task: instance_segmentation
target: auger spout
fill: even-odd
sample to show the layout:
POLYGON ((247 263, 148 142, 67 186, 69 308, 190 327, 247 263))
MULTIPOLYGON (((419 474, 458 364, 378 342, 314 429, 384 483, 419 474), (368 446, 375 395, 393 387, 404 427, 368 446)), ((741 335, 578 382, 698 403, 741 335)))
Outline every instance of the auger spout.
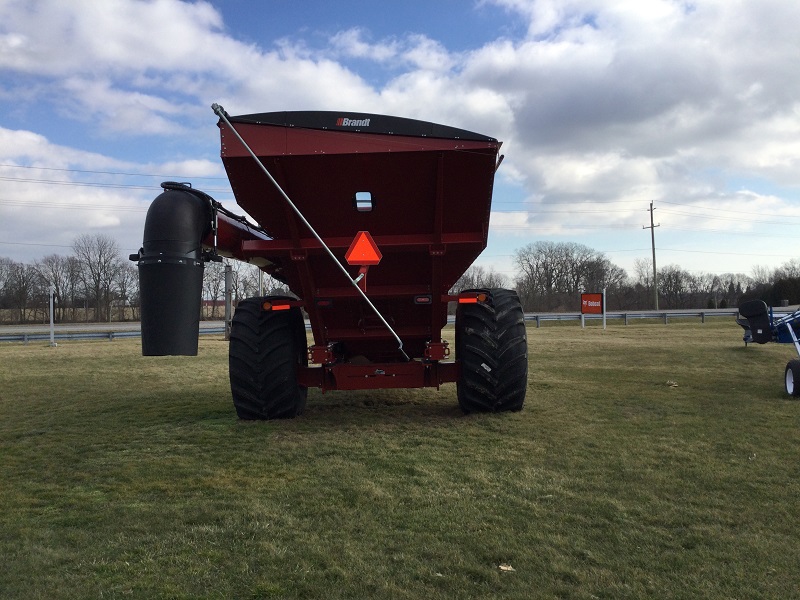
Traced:
POLYGON ((201 242, 213 228, 213 209, 210 197, 183 184, 163 183, 164 191, 151 204, 146 217, 142 249, 130 259, 138 261, 140 284, 142 350, 143 356, 180 355, 197 355, 204 265, 201 242))

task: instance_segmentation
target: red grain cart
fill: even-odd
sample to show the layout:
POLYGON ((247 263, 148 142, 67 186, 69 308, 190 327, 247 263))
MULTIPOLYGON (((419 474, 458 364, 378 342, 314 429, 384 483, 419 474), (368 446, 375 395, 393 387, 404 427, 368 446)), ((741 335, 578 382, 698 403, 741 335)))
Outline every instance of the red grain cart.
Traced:
POLYGON ((484 135, 427 122, 373 114, 326 112, 277 112, 231 117, 215 104, 221 132, 221 156, 238 203, 258 224, 229 212, 208 195, 185 184, 167 182, 147 213, 142 250, 131 258, 139 263, 143 355, 196 355, 204 262, 226 256, 252 263, 289 287, 294 296, 250 298, 239 303, 231 326, 229 364, 232 395, 238 415, 248 420, 293 417, 303 412, 308 387, 330 390, 437 387, 456 381, 459 403, 464 412, 521 410, 527 387, 527 346, 523 314, 516 292, 503 289, 464 290, 452 296, 450 290, 486 246, 494 176, 501 142, 484 135), (447 341, 442 339, 449 302, 457 302, 454 361, 447 341), (303 311, 308 315, 314 342, 308 346, 303 311))

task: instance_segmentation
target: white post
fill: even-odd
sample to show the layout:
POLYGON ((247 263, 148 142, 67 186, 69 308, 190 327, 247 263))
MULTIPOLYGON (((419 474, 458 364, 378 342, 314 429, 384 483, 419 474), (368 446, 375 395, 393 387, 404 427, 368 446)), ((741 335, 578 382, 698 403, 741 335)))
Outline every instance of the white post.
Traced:
POLYGON ((54 338, 54 294, 55 292, 53 284, 50 287, 49 309, 50 311, 50 347, 56 347, 57 345, 54 338))
POLYGON ((230 340, 230 332, 232 320, 232 268, 230 264, 226 264, 224 272, 224 281, 225 289, 224 287, 225 303, 225 339, 230 340))
POLYGON ((586 290, 582 290, 580 298, 581 298, 581 316, 580 314, 581 328, 585 328, 585 318, 583 304, 583 299, 582 297, 586 290))

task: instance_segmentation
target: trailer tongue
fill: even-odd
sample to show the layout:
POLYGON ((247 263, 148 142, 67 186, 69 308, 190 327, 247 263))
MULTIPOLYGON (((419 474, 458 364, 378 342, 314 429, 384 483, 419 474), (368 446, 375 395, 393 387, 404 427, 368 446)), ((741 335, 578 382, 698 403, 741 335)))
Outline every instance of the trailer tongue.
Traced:
POLYGON ((437 124, 380 115, 327 112, 279 112, 231 117, 215 104, 221 132, 221 156, 239 205, 258 222, 258 227, 228 213, 200 191, 173 185, 154 201, 145 230, 145 244, 138 256, 142 286, 143 354, 196 354, 196 305, 200 295, 196 272, 203 262, 220 254, 251 262, 287 285, 296 297, 249 299, 240 303, 232 324, 229 366, 234 403, 241 418, 292 417, 302 412, 308 386, 324 390, 430 387, 457 381, 460 406, 467 412, 521 410, 527 386, 527 346, 523 316, 516 294, 508 290, 467 290, 452 296, 448 291, 486 246, 493 184, 500 142, 490 137, 437 124), (456 361, 450 361, 450 345, 441 337, 449 301, 459 302, 456 324, 456 361), (165 218, 164 206, 197 205, 195 212, 179 211, 165 218), (308 314, 314 342, 308 347, 301 309, 308 314), (171 323, 191 321, 177 334, 171 323), (159 307, 172 297, 167 318, 159 307), (176 277, 182 268, 193 270, 194 276, 176 277), (186 343, 187 332, 194 328, 194 346, 186 343), (154 244, 151 239, 182 238, 154 244), (183 224, 188 218, 195 225, 188 230, 183 224), (163 230, 182 232, 170 237, 163 230))

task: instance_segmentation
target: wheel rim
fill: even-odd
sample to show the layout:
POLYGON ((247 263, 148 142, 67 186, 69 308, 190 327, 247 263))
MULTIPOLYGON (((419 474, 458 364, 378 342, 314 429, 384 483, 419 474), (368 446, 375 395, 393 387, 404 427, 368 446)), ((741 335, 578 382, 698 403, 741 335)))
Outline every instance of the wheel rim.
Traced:
POLYGON ((785 384, 786 390, 789 395, 793 395, 794 389, 794 381, 793 372, 791 367, 787 367, 785 377, 785 384))

